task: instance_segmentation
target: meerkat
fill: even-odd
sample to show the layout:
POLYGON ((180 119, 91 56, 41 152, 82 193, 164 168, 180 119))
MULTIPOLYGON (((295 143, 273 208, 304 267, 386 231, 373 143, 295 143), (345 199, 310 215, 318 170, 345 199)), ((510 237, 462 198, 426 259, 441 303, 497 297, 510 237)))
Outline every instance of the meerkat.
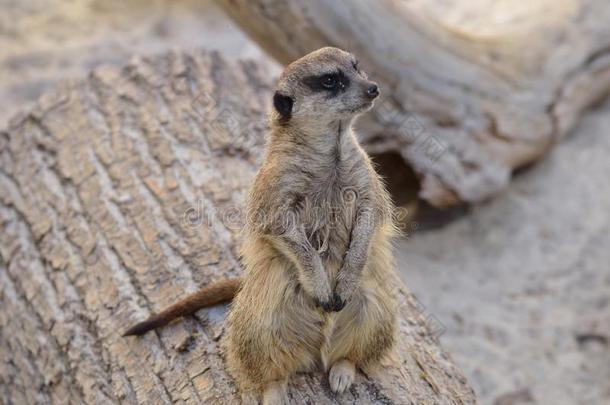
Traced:
POLYGON ((352 124, 355 117, 371 108, 379 93, 377 84, 369 80, 352 54, 333 47, 325 47, 309 54, 288 65, 281 75, 274 95, 271 122, 264 159, 248 197, 246 222, 241 250, 244 272, 240 280, 225 280, 205 288, 159 314, 131 328, 126 334, 140 334, 200 308, 233 298, 227 319, 225 343, 227 367, 241 389, 262 389, 264 404, 288 404, 287 381, 292 374, 322 366, 327 371, 332 392, 343 393, 354 381, 356 368, 374 365, 390 350, 395 339, 397 308, 390 276, 394 269, 391 240, 397 232, 392 220, 392 202, 370 159, 360 145, 352 130, 352 124))

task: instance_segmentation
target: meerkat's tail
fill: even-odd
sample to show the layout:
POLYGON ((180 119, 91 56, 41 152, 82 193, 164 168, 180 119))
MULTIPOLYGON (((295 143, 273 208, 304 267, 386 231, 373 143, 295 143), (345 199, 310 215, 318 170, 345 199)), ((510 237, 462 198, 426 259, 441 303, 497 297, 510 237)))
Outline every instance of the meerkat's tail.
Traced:
POLYGON ((135 325, 126 331, 122 336, 141 335, 151 330, 165 325, 176 318, 192 314, 202 308, 214 305, 222 302, 229 301, 235 296, 239 288, 240 283, 240 279, 225 279, 207 286, 192 294, 161 312, 152 316, 146 320, 135 325))

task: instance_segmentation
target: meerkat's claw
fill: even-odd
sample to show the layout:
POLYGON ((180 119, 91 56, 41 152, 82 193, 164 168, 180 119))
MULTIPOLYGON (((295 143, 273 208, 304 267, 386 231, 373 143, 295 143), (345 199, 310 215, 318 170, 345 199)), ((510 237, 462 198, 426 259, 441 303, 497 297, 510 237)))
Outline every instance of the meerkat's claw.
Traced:
POLYGON ((341 298, 337 293, 334 293, 333 300, 333 306, 332 311, 337 312, 341 311, 344 307, 346 302, 343 300, 341 298))
POLYGON ((332 312, 334 304, 332 301, 328 301, 321 304, 321 305, 325 312, 332 312))
POLYGON ((315 299, 315 302, 317 306, 322 308, 325 312, 332 312, 335 304, 333 299, 331 299, 327 301, 321 301, 317 299, 315 299))
POLYGON ((335 363, 331 368, 329 375, 329 382, 332 392, 340 394, 346 391, 352 384, 355 378, 355 367, 353 363, 348 360, 344 359, 335 363))
POLYGON ((316 304, 320 307, 326 312, 338 312, 343 309, 345 305, 345 301, 341 299, 341 297, 335 292, 333 296, 329 301, 324 301, 316 300, 316 304))
POLYGON ((268 384, 265 389, 263 395, 263 405, 289 405, 289 401, 287 391, 287 381, 275 381, 268 384))

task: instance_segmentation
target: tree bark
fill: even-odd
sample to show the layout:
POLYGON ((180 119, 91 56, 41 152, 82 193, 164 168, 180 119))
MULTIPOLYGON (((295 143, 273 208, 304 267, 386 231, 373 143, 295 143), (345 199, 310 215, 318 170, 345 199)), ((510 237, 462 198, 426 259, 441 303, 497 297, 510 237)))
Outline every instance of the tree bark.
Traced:
MULTIPOLYGON (((139 338, 122 338, 121 333, 129 326, 216 279, 241 273, 236 251, 244 196, 260 161, 267 124, 265 115, 273 84, 266 68, 254 62, 226 62, 218 53, 169 54, 155 59, 135 59, 126 68, 98 68, 86 80, 61 84, 54 93, 44 96, 33 110, 15 117, 0 137, 0 403, 235 403, 241 395, 224 369, 221 345, 226 305, 200 310, 196 317, 177 322, 139 338)), ((342 397, 333 396, 322 373, 297 375, 291 382, 290 394, 295 403, 436 403, 474 403, 473 393, 461 372, 438 343, 434 327, 409 291, 396 279, 402 300, 399 338, 395 353, 378 369, 359 374, 355 387, 342 397)), ((248 403, 254 394, 246 392, 243 399, 248 403)))
POLYGON ((218 0, 223 7, 261 46, 282 63, 287 63, 319 47, 333 45, 352 51, 362 60, 361 66, 380 82, 385 99, 379 103, 375 114, 364 118, 363 142, 370 152, 397 151, 421 177, 421 197, 437 207, 484 200, 502 191, 507 185, 513 170, 542 158, 573 126, 585 108, 607 94, 610 86, 610 8, 605 0, 575 1, 539 0, 522 4, 517 2, 484 2, 486 7, 474 7, 470 2, 449 0, 436 7, 443 9, 441 17, 432 15, 430 2, 423 0, 353 0, 347 1, 325 0, 218 0))

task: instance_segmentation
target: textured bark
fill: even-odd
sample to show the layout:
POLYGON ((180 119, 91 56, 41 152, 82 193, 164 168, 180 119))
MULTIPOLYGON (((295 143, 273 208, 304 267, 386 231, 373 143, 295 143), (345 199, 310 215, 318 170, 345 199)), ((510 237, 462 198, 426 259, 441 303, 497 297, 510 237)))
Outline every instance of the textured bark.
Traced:
MULTIPOLYGON (((172 54, 150 60, 136 59, 124 68, 100 68, 85 80, 63 84, 54 93, 44 96, 33 110, 16 117, 0 135, 0 388, 0 403, 233 403, 241 397, 225 370, 220 346, 226 305, 199 311, 198 316, 175 323, 138 339, 120 337, 127 327, 215 279, 241 273, 236 251, 244 195, 255 173, 261 155, 266 124, 265 114, 273 83, 263 66, 250 62, 227 63, 219 54, 172 54)), ((338 399, 332 395, 321 372, 294 377, 290 391, 295 403, 473 403, 473 392, 460 371, 441 348, 424 313, 398 279, 401 297, 400 337, 395 355, 381 368, 359 375, 353 390, 338 399)))
POLYGON ((333 45, 353 51, 362 61, 361 66, 383 85, 386 101, 378 104, 377 113, 363 119, 362 124, 368 126, 363 140, 369 151, 382 152, 390 150, 399 152, 421 177, 420 197, 437 206, 480 201, 506 188, 512 170, 538 160, 571 129, 585 108, 606 95, 610 87, 610 10, 606 0, 574 1, 539 0, 531 3, 531 14, 514 18, 502 29, 494 26, 493 15, 511 14, 505 8, 515 2, 486 2, 485 18, 470 22, 478 12, 467 11, 469 1, 450 1, 440 3, 445 15, 464 14, 458 25, 433 17, 429 11, 430 2, 423 0, 353 0, 347 1, 325 0, 218 0, 228 13, 265 49, 283 64, 322 46, 333 45))

